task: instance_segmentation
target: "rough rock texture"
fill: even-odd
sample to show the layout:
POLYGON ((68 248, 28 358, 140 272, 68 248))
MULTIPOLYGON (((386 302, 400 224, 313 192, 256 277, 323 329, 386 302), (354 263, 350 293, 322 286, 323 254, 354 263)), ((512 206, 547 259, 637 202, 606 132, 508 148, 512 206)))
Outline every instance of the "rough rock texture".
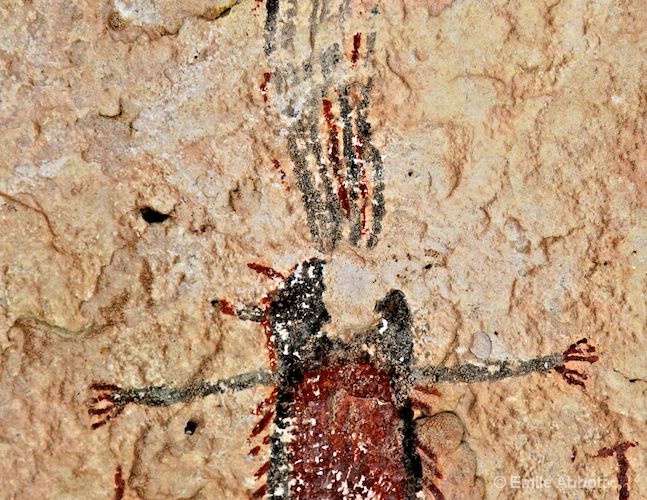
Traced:
POLYGON ((248 437, 258 418, 252 411, 272 390, 262 386, 167 407, 127 406, 119 417, 93 432, 88 412, 89 384, 103 380, 123 387, 176 386, 270 368, 262 326, 225 315, 210 301, 225 297, 237 306, 257 304, 277 283, 246 267, 253 261, 287 274, 298 263, 315 256, 328 261, 324 299, 332 318, 325 330, 344 340, 379 323, 374 304, 393 288, 403 290, 412 313, 416 367, 522 359, 563 351, 582 336, 598 347, 600 361, 586 367, 586 390, 570 385, 553 372, 494 382, 438 385, 442 397, 423 395, 434 410, 417 410, 420 441, 435 449, 442 478, 434 481, 447 498, 618 498, 622 480, 616 455, 596 457, 601 449, 628 442, 626 484, 631 499, 647 498, 647 309, 646 36, 647 8, 641 0, 560 1, 376 0, 191 0, 18 0, 0 3, 0 442, 0 498, 74 499, 141 498, 245 498, 260 486, 253 473, 267 460, 268 448, 252 458, 248 437), (342 217, 340 239, 315 241, 310 209, 302 203, 299 156, 289 144, 296 123, 316 108, 315 131, 326 155, 326 137, 335 126, 342 136, 344 99, 330 96, 347 83, 357 117, 363 108, 371 133, 343 143, 349 148, 371 144, 383 166, 385 211, 376 245, 368 242, 380 190, 377 176, 367 181, 368 203, 367 227, 353 244, 353 219, 342 217), (510 478, 601 479, 603 488, 510 488, 510 478))

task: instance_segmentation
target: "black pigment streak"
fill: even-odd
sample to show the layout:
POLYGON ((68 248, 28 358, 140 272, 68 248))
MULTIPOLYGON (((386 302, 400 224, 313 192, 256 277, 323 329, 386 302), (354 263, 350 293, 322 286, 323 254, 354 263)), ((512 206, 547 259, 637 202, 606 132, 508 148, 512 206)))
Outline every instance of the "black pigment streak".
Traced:
POLYGON ((140 213, 142 217, 146 222, 150 224, 161 223, 167 220, 170 216, 169 214, 165 214, 158 211, 150 207, 144 207, 140 209, 140 213))
POLYGON ((323 51, 320 57, 323 78, 326 83, 330 85, 332 77, 335 73, 338 66, 342 59, 339 44, 335 43, 323 51))
POLYGON ((341 87, 338 93, 338 98, 340 106, 340 112, 343 125, 343 155, 346 172, 345 184, 348 190, 350 205, 350 222, 349 241, 356 246, 361 237, 361 212, 359 204, 358 206, 360 195, 360 178, 361 168, 359 164, 359 160, 355 158, 355 146, 353 143, 353 127, 351 114, 353 110, 350 104, 349 99, 350 87, 347 85, 341 87))
POLYGON ((370 248, 374 247, 377 243, 379 235, 382 230, 382 221, 385 215, 384 184, 384 177, 382 157, 379 151, 372 143, 372 132, 370 124, 368 121, 368 108, 370 101, 370 94, 373 83, 371 78, 362 89, 362 99, 359 108, 356 121, 358 132, 363 142, 363 149, 365 161, 370 161, 373 167, 373 177, 372 230, 366 246, 370 248))
POLYGON ((320 234, 317 213, 321 212, 322 201, 318 191, 316 191, 314 186, 315 180, 308 168, 304 152, 298 147, 296 134, 291 133, 288 139, 288 149, 291 159, 294 164, 294 170, 297 186, 302 195, 303 204, 306 211, 307 222, 314 242, 320 250, 323 250, 323 241, 320 234))
POLYGON ((374 53, 377 35, 376 32, 371 32, 368 37, 367 43, 367 47, 366 56, 367 58, 373 54, 374 53))
POLYGON ((254 371, 223 379, 210 384, 206 382, 179 387, 159 386, 140 388, 127 388, 119 389, 113 392, 111 401, 118 406, 124 406, 131 403, 148 406, 167 406, 182 402, 187 402, 214 394, 239 391, 259 385, 273 385, 274 381, 271 371, 254 371))
POLYGON ((427 381, 432 383, 451 382, 449 383, 464 382, 468 383, 472 382, 495 381, 506 378, 522 376, 536 372, 547 372, 564 365, 564 356, 560 354, 552 354, 528 360, 515 362, 502 361, 498 362, 490 362, 483 366, 470 364, 460 365, 453 367, 440 367, 432 366, 416 370, 415 378, 420 381, 427 381))
POLYGON ((405 469, 409 477, 406 487, 405 493, 408 498, 413 499, 417 498, 416 493, 422 489, 423 472, 421 459, 416 447, 416 436, 415 429, 414 414, 410 404, 407 404, 400 409, 400 418, 402 422, 403 449, 404 453, 403 461, 405 469))
POLYGON ((287 7, 285 10, 285 15, 282 20, 281 38, 282 40, 281 48, 285 51, 286 49, 294 51, 294 42, 297 32, 296 26, 294 20, 298 12, 297 0, 287 0, 287 7))
POLYGON ((311 48, 311 59, 314 54, 316 43, 318 29, 322 13, 319 12, 320 4, 320 0, 313 0, 311 13, 309 19, 309 41, 311 48))
POLYGON ((281 439, 284 434, 289 432, 290 418, 293 414, 293 391, 284 389, 279 391, 275 407, 275 414, 274 423, 276 430, 272 435, 270 443, 270 467, 267 478, 267 486, 270 493, 270 498, 274 497, 273 492, 283 489, 287 493, 289 490, 290 458, 286 444, 281 439))
POLYGON ((319 166, 319 176, 323 185, 325 200, 325 206, 326 210, 323 215, 326 228, 325 233, 330 247, 334 248, 341 237, 342 208, 338 197, 334 193, 333 181, 328 168, 323 160, 323 152, 322 147, 318 139, 319 133, 318 121, 314 117, 318 116, 316 112, 319 106, 319 99, 312 99, 310 106, 311 114, 309 127, 310 131, 309 147, 314 156, 315 164, 319 166))
MULTIPOLYGON (((356 84, 361 92, 361 98, 356 110, 351 105, 351 84, 341 85, 334 94, 339 105, 341 126, 339 126, 340 138, 335 131, 328 130, 323 135, 326 146, 322 145, 321 137, 322 117, 322 102, 326 96, 325 90, 311 97, 290 131, 288 138, 288 151, 293 164, 296 183, 301 195, 312 240, 320 251, 334 250, 342 238, 344 219, 348 220, 348 241, 356 246, 363 236, 362 205, 370 206, 372 223, 367 235, 366 247, 371 248, 377 244, 382 228, 382 221, 385 214, 383 165, 380 152, 372 143, 372 133, 368 118, 372 80, 365 84, 356 84), (369 183, 369 174, 366 169, 372 169, 371 195, 368 199, 368 185, 362 186, 364 182, 369 183), (341 198, 345 198, 350 213, 345 213, 341 198), (342 139, 339 148, 335 149, 332 144, 342 139), (364 168, 366 179, 362 179, 362 168, 364 168)), ((323 69, 334 63, 322 55, 323 69)), ((334 122, 336 117, 331 116, 330 120, 334 122)))
POLYGON ((269 55, 273 50, 274 39, 277 25, 277 19, 280 6, 280 0, 266 0, 266 10, 265 33, 265 52, 269 55))
POLYGON ((319 259, 312 259, 299 265, 296 269, 286 280, 285 286, 278 291, 271 303, 267 314, 270 330, 275 333, 274 348, 277 354, 279 361, 275 375, 280 385, 290 385, 301 378, 303 371, 303 366, 312 361, 312 342, 315 341, 324 324, 331 320, 323 301, 323 294, 324 290, 323 275, 324 262, 319 259))
POLYGON ((340 86, 338 93, 338 97, 343 125, 343 155, 346 166, 346 183, 349 188, 351 199, 356 201, 359 196, 360 167, 354 160, 355 153, 352 141, 353 135, 352 120, 351 116, 352 110, 349 100, 350 87, 348 85, 340 86))

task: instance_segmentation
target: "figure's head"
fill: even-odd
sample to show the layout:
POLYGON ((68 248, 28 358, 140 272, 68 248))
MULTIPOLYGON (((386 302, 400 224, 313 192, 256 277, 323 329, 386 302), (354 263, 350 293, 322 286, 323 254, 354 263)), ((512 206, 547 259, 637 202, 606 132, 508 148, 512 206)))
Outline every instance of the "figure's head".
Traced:
POLYGON ((412 345, 409 309, 403 292, 392 289, 385 293, 376 287, 362 286, 361 278, 368 273, 365 268, 352 266, 360 262, 351 258, 340 264, 337 259, 330 265, 319 259, 311 259, 298 265, 273 294, 267 312, 267 319, 273 347, 278 363, 277 369, 279 377, 290 377, 303 372, 324 361, 330 351, 338 351, 333 356, 348 355, 369 355, 387 370, 400 372, 402 367, 408 368, 412 361, 412 345), (327 283, 336 283, 335 278, 327 275, 330 269, 345 269, 338 277, 340 283, 352 283, 347 273, 356 273, 355 288, 334 288, 327 290, 327 283), (334 314, 332 323, 327 302, 332 303, 334 314), (342 328, 344 318, 352 319, 342 328))

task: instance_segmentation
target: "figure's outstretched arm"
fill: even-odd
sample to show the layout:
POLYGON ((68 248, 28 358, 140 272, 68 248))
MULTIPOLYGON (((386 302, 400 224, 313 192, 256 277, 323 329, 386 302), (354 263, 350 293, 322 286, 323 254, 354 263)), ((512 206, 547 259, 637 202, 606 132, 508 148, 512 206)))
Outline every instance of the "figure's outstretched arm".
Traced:
POLYGON ((588 377, 585 373, 567 367, 566 364, 572 362, 582 362, 593 363, 598 360, 595 347, 588 344, 588 339, 582 339, 572 345, 562 354, 554 354, 516 362, 507 361, 489 362, 485 365, 478 365, 468 364, 451 367, 428 366, 417 370, 414 375, 417 383, 444 383, 495 381, 510 377, 522 376, 535 372, 547 372, 553 370, 557 371, 567 383, 584 387, 584 382, 588 377))
POLYGON ((116 385, 104 383, 95 383, 90 386, 91 390, 95 391, 96 395, 88 401, 89 405, 88 414, 92 416, 97 416, 98 420, 91 425, 92 429, 97 429, 118 416, 127 404, 135 404, 149 406, 167 406, 182 402, 187 402, 197 398, 203 398, 212 394, 239 391, 258 385, 273 385, 272 372, 263 370, 245 373, 210 383, 205 382, 179 387, 157 386, 138 388, 122 388, 116 385))
POLYGON ((236 307, 228 301, 224 299, 215 299, 211 301, 211 305, 219 310, 224 314, 238 317, 240 320, 261 323, 263 320, 264 310, 257 306, 241 307, 236 307))

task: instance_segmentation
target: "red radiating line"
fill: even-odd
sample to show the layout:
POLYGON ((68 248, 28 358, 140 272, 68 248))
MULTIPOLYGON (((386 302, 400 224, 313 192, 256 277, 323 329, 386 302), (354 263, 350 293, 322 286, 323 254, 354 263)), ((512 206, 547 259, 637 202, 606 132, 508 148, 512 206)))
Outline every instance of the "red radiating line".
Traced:
POLYGON ((355 66, 360 56, 359 51, 361 44, 361 40, 362 34, 359 32, 354 35, 353 40, 353 49, 351 57, 351 61, 353 65, 354 66, 355 66))
POLYGON ((117 466, 114 477, 115 489, 115 497, 114 495, 115 500, 122 500, 124 496, 125 490, 125 482, 122 475, 122 471, 121 466, 117 466))
POLYGON ((433 494, 435 500, 445 500, 445 498, 443 494, 439 489, 432 481, 426 480, 425 481, 425 485, 429 491, 433 494))
POLYGON ((265 429, 267 428, 273 416, 274 412, 269 410, 263 417, 256 425, 251 432, 250 437, 254 437, 261 433, 265 429))
POLYGON ((269 405, 274 403, 275 401, 278 390, 277 388, 274 388, 268 397, 260 403, 259 404, 254 412, 254 414, 258 415, 266 409, 269 405))
POLYGON ((247 264, 248 267, 258 273, 266 276, 271 279, 285 279, 283 275, 279 272, 270 267, 255 263, 252 262, 247 264))
POLYGON ((270 467, 270 463, 271 462, 267 461, 258 469, 254 475, 255 476, 257 480, 258 479, 262 476, 267 473, 270 467))
POLYGON ((265 495, 267 491, 267 485, 265 484, 264 483, 261 487, 252 494, 252 498, 263 498, 265 495))
POLYGON ((329 131, 330 154, 333 170, 333 174, 338 184, 337 195, 344 210, 347 216, 350 217, 350 206, 349 195, 340 172, 341 161, 340 160, 338 136, 338 128, 333 120, 332 111, 332 102, 324 98, 322 101, 324 115, 329 131))
POLYGON ((275 291, 271 291, 261 300, 261 304, 264 308, 261 324, 263 328, 266 338, 266 346, 270 363, 270 368, 275 371, 276 367, 276 355, 273 344, 273 333, 270 322, 268 318, 269 312, 275 291))
POLYGON ((417 391, 430 395, 441 397, 441 394, 439 390, 433 387, 429 388, 425 386, 416 386, 413 388, 417 391))

